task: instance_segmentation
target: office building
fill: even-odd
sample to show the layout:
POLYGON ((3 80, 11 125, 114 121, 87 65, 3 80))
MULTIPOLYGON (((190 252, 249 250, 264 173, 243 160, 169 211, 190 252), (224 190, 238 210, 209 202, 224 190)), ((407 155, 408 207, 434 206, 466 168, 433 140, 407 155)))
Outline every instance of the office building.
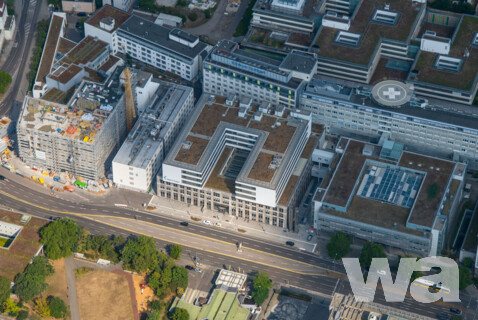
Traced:
POLYGON ((370 88, 366 87, 352 88, 322 79, 314 79, 306 87, 301 96, 300 108, 312 112, 314 122, 324 125, 328 132, 346 135, 353 134, 370 137, 378 141, 382 135, 386 135, 391 139, 419 150, 423 150, 446 157, 468 162, 471 168, 478 168, 478 111, 473 113, 459 105, 453 106, 458 112, 440 107, 438 102, 436 106, 430 106, 427 100, 415 97, 407 85, 397 81, 383 81, 370 88))
POLYGON ((407 81, 414 86, 416 94, 470 105, 474 102, 478 89, 478 16, 462 15, 458 19, 454 16, 443 18, 447 20, 455 21, 456 25, 444 26, 438 24, 428 23, 423 26, 420 50, 408 76, 407 81))
POLYGON ((85 23, 85 35, 95 37, 109 44, 113 53, 127 54, 133 58, 164 71, 171 72, 189 81, 197 79, 201 66, 202 61, 208 53, 209 46, 200 41, 198 37, 179 29, 169 29, 142 18, 122 11, 106 5, 85 23))
POLYGON ((362 0, 357 5, 352 15, 342 15, 332 11, 328 12, 324 17, 311 50, 317 54, 318 62, 318 73, 339 78, 366 83, 370 83, 381 59, 391 58, 400 61, 413 62, 414 58, 411 54, 410 42, 417 36, 425 14, 426 1, 402 0, 362 0))
POLYGON ((311 153, 318 139, 311 135, 311 120, 310 113, 297 110, 286 110, 282 107, 272 108, 270 104, 265 102, 254 106, 249 98, 238 101, 233 97, 225 98, 206 94, 201 97, 196 108, 163 163, 161 174, 158 178, 158 194, 162 197, 183 202, 243 219, 248 219, 297 231, 297 217, 294 213, 304 191, 308 186, 311 176, 311 153))
POLYGON ((147 192, 159 169, 165 156, 169 150, 182 126, 189 116, 194 106, 194 97, 192 88, 152 79, 150 75, 142 79, 137 77, 139 81, 135 86, 136 96, 144 95, 149 98, 147 104, 112 162, 113 173, 113 180, 118 187, 147 192))
MULTIPOLYGON (((26 96, 21 110, 17 127, 17 135, 19 155, 24 163, 29 166, 58 172, 66 171, 74 176, 90 180, 97 180, 105 176, 106 169, 110 164, 112 155, 118 150, 120 142, 124 139, 126 132, 124 89, 120 86, 119 77, 121 70, 119 67, 103 84, 83 81, 67 102, 55 102, 55 98, 48 100, 26 96)), ((50 95, 59 94, 59 91, 50 95)))
POLYGON ((281 61, 241 49, 237 43, 227 40, 222 40, 212 51, 203 64, 203 91, 223 96, 236 95, 242 98, 246 97, 251 99, 254 103, 258 104, 264 101, 274 106, 296 107, 298 99, 299 92, 306 82, 310 80, 316 71, 317 62, 313 55, 301 52, 291 52, 281 61))
POLYGON ((359 238, 402 249, 404 252, 427 256, 439 255, 442 249, 448 245, 458 218, 457 210, 462 198, 462 193, 467 164, 444 160, 402 150, 404 145, 384 139, 380 146, 346 138, 342 138, 336 146, 337 163, 330 175, 323 180, 314 197, 314 226, 322 231, 334 232, 341 231, 359 238))
POLYGON ((269 1, 263 0, 258 0, 255 4, 253 10, 253 16, 251 22, 254 26, 286 31, 290 31, 312 33, 315 27, 315 22, 311 15, 315 11, 313 9, 315 2, 310 0, 290 0, 292 1, 276 0, 269 1))

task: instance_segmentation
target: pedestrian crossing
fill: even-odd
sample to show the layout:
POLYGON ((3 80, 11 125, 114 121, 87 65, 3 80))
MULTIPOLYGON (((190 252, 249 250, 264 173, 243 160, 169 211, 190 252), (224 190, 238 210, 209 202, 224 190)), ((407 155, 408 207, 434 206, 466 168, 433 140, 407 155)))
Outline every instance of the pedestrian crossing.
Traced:
POLYGON ((27 22, 26 24, 25 22, 24 28, 24 32, 25 36, 28 36, 29 33, 31 28, 31 24, 27 22))

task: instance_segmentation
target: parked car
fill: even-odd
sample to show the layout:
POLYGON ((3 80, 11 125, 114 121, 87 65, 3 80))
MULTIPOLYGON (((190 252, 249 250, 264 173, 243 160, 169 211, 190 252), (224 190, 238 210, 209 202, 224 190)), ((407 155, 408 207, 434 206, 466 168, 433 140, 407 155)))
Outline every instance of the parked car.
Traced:
POLYGON ((79 22, 76 22, 75 28, 76 27, 78 29, 80 29, 81 26, 79 22))
POLYGON ((190 265, 186 265, 185 268, 188 270, 195 270, 195 268, 194 267, 190 265))
POLYGON ((385 276, 386 275, 386 271, 384 270, 377 270, 377 273, 380 275, 385 276))
POLYGON ((199 273, 202 273, 202 269, 198 268, 195 268, 195 271, 199 273))
POLYGON ((189 224, 190 223, 186 222, 182 221, 184 222, 180 222, 180 225, 185 226, 187 227, 189 224))
POLYGON ((307 241, 311 241, 313 237, 313 235, 308 235, 307 240, 307 241))
POLYGON ((450 308, 450 312, 457 314, 461 314, 462 312, 462 311, 456 308, 450 308))
POLYGON ((76 15, 79 17, 85 17, 88 15, 84 12, 80 12, 76 15))
POLYGON ((286 241, 286 245, 291 246, 291 247, 295 245, 295 243, 291 241, 286 241))
POLYGON ((0 175, 0 180, 5 180, 5 177, 2 175, 0 175))
POLYGON ((208 225, 212 225, 211 221, 207 220, 205 220, 204 219, 203 224, 208 225))

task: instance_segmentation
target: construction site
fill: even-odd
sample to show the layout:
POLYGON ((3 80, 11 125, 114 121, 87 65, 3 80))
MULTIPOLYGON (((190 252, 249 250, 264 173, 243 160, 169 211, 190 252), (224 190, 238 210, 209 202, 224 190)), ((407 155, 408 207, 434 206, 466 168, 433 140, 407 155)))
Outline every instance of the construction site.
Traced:
POLYGON ((84 81, 79 86, 66 104, 57 103, 27 96, 24 101, 17 128, 18 144, 19 155, 24 163, 33 168, 58 172, 65 172, 72 175, 81 181, 85 179, 97 181, 105 176, 106 167, 118 149, 126 134, 126 104, 124 98, 124 89, 120 82, 121 68, 117 68, 109 78, 102 84, 84 81))

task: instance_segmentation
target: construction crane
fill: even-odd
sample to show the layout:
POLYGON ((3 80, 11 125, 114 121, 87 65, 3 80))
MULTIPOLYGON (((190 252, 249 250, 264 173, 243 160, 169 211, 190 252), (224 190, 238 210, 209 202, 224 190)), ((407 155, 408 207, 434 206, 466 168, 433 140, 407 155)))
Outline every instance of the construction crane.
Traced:
POLYGON ((131 130, 133 126, 134 118, 135 120, 136 116, 134 101, 131 84, 130 73, 128 66, 124 71, 125 77, 125 91, 126 109, 127 131, 128 134, 131 130))

